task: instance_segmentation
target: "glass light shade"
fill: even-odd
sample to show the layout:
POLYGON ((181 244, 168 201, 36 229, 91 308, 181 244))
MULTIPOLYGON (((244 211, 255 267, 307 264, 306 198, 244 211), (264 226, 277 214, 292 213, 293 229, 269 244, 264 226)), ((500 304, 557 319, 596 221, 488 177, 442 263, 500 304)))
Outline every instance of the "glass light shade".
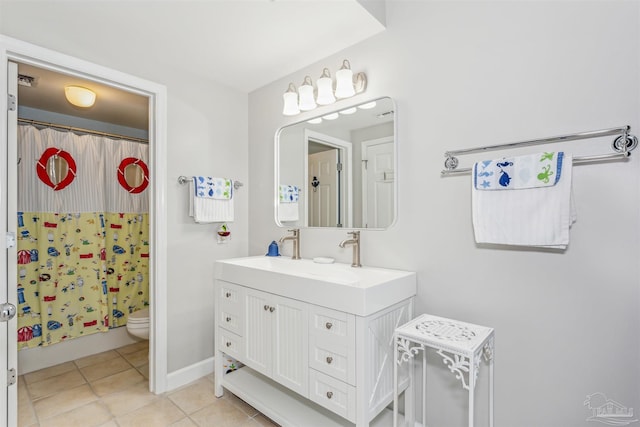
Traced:
POLYGON ((317 106, 314 97, 314 90, 311 79, 308 75, 304 80, 302 85, 298 88, 299 98, 299 106, 300 110, 305 111, 314 110, 317 106))
POLYGON ((339 116, 339 114, 335 112, 333 113, 331 113, 321 117, 324 119, 327 120, 334 120, 338 118, 339 116))
POLYGON ((355 95, 355 91, 353 83, 353 74, 352 70, 347 68, 343 68, 336 72, 336 85, 335 96, 338 98, 347 98, 355 95))
POLYGON ((331 78, 329 70, 325 68, 322 75, 317 81, 317 103, 320 105, 328 105, 337 101, 333 93, 333 82, 331 78))
POLYGON ((283 110, 283 115, 290 116, 296 115, 300 113, 300 110, 298 104, 298 94, 295 92, 290 92, 288 91, 283 94, 284 105, 283 110))
POLYGON ((96 95, 94 92, 86 88, 79 86, 65 86, 65 96, 68 101, 72 104, 79 107, 90 107, 95 104, 96 95))

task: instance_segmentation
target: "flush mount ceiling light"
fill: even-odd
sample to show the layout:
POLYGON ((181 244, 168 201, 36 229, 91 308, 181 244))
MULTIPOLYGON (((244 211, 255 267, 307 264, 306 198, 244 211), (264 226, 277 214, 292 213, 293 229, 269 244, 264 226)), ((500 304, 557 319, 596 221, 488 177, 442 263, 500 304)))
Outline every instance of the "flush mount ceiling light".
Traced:
POLYGON ((96 94, 89 89, 79 86, 71 85, 65 87, 65 95, 67 100, 72 104, 76 106, 85 108, 93 106, 95 102, 96 98, 96 94))
MULTIPOLYGON (((295 115, 303 111, 309 111, 314 109, 319 105, 323 106, 333 104, 339 99, 347 98, 363 92, 366 88, 367 82, 367 78, 365 74, 361 72, 354 74, 351 69, 349 61, 345 59, 342 64, 341 68, 336 73, 335 91, 334 88, 334 83, 328 68, 324 68, 315 88, 310 77, 306 76, 296 95, 295 86, 290 83, 288 89, 283 96, 284 103, 283 114, 289 116, 295 115)), ((344 114, 348 114, 353 112, 348 108, 344 114)))

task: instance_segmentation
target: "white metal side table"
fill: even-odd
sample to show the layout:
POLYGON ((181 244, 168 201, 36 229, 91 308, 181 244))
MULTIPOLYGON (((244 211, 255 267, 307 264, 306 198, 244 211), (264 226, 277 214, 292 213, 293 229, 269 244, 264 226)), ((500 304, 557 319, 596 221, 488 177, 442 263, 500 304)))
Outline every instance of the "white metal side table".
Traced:
MULTIPOLYGON (((423 391, 422 408, 423 419, 421 424, 426 427, 426 358, 424 354, 427 347, 435 349, 442 358, 444 363, 462 384, 463 388, 469 391, 469 427, 474 427, 474 392, 481 359, 485 358, 489 365, 489 425, 493 427, 493 399, 494 383, 493 366, 494 344, 494 330, 490 328, 426 314, 424 314, 397 328, 394 333, 394 403, 393 417, 394 427, 398 426, 398 369, 404 362, 408 362, 416 356, 421 349, 423 351, 422 382, 423 391)), ((410 385, 405 392, 405 420, 409 426, 413 426, 415 414, 412 406, 415 399, 415 376, 412 368, 409 368, 410 385)))

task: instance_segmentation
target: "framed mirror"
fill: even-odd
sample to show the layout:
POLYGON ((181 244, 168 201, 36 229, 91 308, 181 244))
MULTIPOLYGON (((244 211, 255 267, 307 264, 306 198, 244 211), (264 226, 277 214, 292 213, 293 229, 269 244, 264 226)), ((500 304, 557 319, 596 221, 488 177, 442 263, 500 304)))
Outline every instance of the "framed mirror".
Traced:
POLYGON ((276 224, 285 227, 340 227, 354 229, 386 229, 395 221, 397 206, 397 154, 395 114, 395 104, 391 98, 383 97, 308 120, 283 127, 276 132, 275 163, 276 224))

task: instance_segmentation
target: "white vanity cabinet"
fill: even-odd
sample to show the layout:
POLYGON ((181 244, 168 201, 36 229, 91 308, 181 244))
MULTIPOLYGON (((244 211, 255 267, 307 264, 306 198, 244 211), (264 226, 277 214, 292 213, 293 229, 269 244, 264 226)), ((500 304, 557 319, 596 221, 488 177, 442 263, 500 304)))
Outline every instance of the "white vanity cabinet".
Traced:
POLYGON ((302 395, 306 395, 308 382, 307 355, 308 338, 307 329, 307 304, 301 302, 248 288, 245 292, 245 323, 244 342, 245 356, 243 362, 257 371, 269 377, 302 395))
MULTIPOLYGON (((386 295, 371 293, 369 299, 360 300, 358 295, 347 298, 339 292, 329 295, 321 283, 310 283, 297 277, 289 283, 290 278, 261 271, 244 276, 243 270, 235 268, 234 260, 217 261, 215 288, 216 301, 215 392, 218 397, 227 389, 282 426, 301 427, 362 427, 391 425, 391 411, 385 409, 393 400, 393 334, 396 327, 412 319, 415 273, 401 272, 402 280, 391 283, 392 292, 386 295), (229 373, 223 372, 223 362, 229 355, 246 366, 229 373)), ((282 261, 256 260, 262 263, 278 263, 282 261)), ((364 269, 362 274, 377 275, 364 269)), ((399 386, 406 389, 407 380, 399 386)))

